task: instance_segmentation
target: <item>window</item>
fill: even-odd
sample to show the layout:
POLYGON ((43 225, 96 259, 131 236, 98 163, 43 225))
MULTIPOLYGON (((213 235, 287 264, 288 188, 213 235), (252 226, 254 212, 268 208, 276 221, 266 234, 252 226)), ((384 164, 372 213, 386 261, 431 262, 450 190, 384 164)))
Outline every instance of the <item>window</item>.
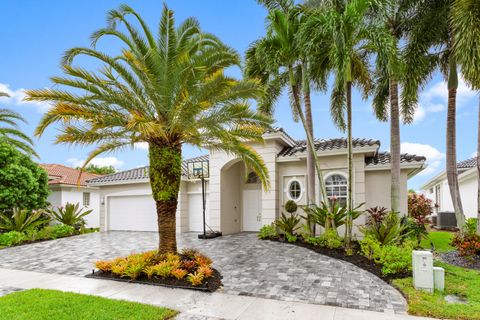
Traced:
POLYGON ((346 206, 347 202, 347 180, 345 176, 338 174, 334 174, 330 176, 325 180, 326 193, 329 198, 335 198, 337 202, 342 206, 346 206))
POLYGON ((302 189, 301 185, 299 181, 294 179, 295 180, 291 180, 288 187, 288 194, 290 199, 296 201, 298 201, 301 197, 302 193, 302 189))
POLYGON ((249 173, 246 182, 248 184, 256 184, 260 183, 260 180, 258 176, 255 172, 254 173, 253 171, 249 173))
POLYGON ((84 192, 83 195, 83 205, 84 207, 88 207, 90 204, 90 193, 88 192, 84 192))

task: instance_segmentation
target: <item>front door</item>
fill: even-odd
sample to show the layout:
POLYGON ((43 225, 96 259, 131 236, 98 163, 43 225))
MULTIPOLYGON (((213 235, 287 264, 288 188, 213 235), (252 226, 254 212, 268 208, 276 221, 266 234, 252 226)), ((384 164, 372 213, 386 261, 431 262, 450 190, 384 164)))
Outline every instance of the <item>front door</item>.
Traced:
POLYGON ((262 226, 261 205, 261 189, 245 189, 243 192, 243 231, 259 231, 262 226))

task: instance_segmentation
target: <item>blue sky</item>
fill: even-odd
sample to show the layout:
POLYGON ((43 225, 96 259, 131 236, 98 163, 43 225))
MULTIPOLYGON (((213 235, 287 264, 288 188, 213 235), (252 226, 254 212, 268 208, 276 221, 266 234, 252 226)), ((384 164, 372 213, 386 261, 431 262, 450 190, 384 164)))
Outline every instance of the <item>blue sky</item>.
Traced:
MULTIPOLYGON (((100 1, 62 0, 37 1, 33 0, 8 0, 2 2, 0 13, 0 29, 2 33, 2 44, 0 52, 0 90, 10 94, 11 98, 0 98, 0 107, 13 109, 22 114, 28 121, 28 125, 22 125, 23 130, 31 135, 48 105, 22 102, 23 89, 50 87, 49 76, 60 75, 59 62, 65 50, 75 46, 88 46, 90 34, 105 25, 105 12, 126 2, 139 12, 155 31, 163 5, 160 0, 124 1, 104 0, 100 1)), ((243 54, 250 43, 264 34, 266 11, 253 0, 232 1, 218 0, 168 0, 167 5, 174 10, 177 23, 190 16, 196 16, 204 30, 215 34, 228 44, 243 54)), ((401 127, 402 152, 422 154, 428 157, 429 168, 409 181, 409 187, 417 188, 431 177, 443 169, 445 161, 445 132, 447 95, 446 86, 441 76, 436 74, 422 93, 420 105, 413 124, 401 127)), ((461 81, 459 89, 457 119, 458 160, 470 158, 475 151, 478 96, 461 81)), ((353 93, 354 121, 353 131, 355 137, 380 139, 382 150, 389 150, 389 125, 376 120, 372 114, 370 101, 363 101, 358 94, 353 93)), ((35 147, 44 163, 59 163, 69 165, 79 165, 91 149, 52 144, 57 129, 51 128, 39 139, 35 139, 35 147)), ((328 93, 314 93, 313 100, 315 135, 321 138, 345 136, 332 125, 328 109, 328 93)), ((137 149, 103 156, 94 163, 101 164, 111 164, 122 170, 147 164, 147 150, 137 149)), ((283 126, 294 138, 304 138, 302 126, 292 121, 287 98, 285 94, 277 104, 275 117, 278 126, 283 126)), ((200 154, 202 150, 186 147, 183 156, 188 157, 200 154)), ((116 50, 115 44, 107 41, 99 46, 104 50, 116 50)), ((239 75, 238 70, 232 70, 234 74, 239 75)))

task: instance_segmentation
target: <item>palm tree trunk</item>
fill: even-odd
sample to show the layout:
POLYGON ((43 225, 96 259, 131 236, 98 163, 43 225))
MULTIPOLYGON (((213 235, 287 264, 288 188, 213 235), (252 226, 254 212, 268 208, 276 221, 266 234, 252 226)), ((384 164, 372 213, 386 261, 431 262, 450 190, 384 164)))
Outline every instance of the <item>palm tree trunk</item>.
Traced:
POLYGON ((352 83, 347 81, 346 88, 346 98, 347 120, 347 144, 348 166, 348 182, 347 203, 347 207, 348 213, 346 218, 345 229, 345 246, 347 254, 351 254, 352 249, 351 245, 352 233, 352 219, 351 214, 353 207, 353 158, 352 135, 352 110, 351 97, 352 83))
MULTIPOLYGON (((307 143, 307 199, 307 205, 315 204, 315 162, 314 153, 315 151, 309 143, 307 143)), ((309 85, 308 83, 304 83, 303 86, 304 92, 303 96, 304 100, 306 128, 311 136, 314 137, 311 104, 309 85)))
POLYGON ((150 161, 149 173, 152 192, 156 204, 159 239, 159 253, 177 252, 176 233, 176 218, 177 200, 180 186, 181 174, 181 145, 177 145, 173 146, 160 143, 149 143, 149 163, 150 161))
POLYGON ((398 93, 398 83, 394 79, 390 79, 390 102, 391 106, 390 111, 390 142, 391 164, 391 210, 395 212, 399 212, 400 192, 400 133, 399 116, 398 93))
POLYGON ((458 176, 456 154, 456 98, 457 88, 449 86, 448 93, 447 127, 446 148, 446 167, 447 179, 451 197, 457 221, 457 224, 459 228, 463 227, 465 220, 459 191, 458 180, 458 176))
POLYGON ((479 234, 480 236, 480 93, 479 95, 478 118, 478 123, 477 144, 477 153, 476 157, 477 175, 477 184, 478 182, 477 189, 477 234, 479 234))

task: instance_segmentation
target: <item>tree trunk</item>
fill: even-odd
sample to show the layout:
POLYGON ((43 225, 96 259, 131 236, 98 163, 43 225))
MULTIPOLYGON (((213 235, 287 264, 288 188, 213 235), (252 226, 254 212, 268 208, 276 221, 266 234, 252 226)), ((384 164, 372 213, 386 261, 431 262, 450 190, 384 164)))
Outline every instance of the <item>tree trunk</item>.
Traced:
POLYGON ((399 116, 398 93, 398 83, 392 79, 390 81, 390 105, 391 103, 390 112, 390 142, 391 164, 391 210, 395 212, 399 212, 400 192, 400 133, 399 116))
POLYGON ((465 223, 465 219, 464 215, 459 191, 456 152, 456 97, 457 87, 450 87, 448 90, 448 105, 447 118, 446 157, 446 171, 448 184, 453 205, 456 216, 458 228, 462 228, 465 223))
MULTIPOLYGON (((307 202, 308 205, 315 204, 315 163, 314 154, 315 150, 311 146, 310 144, 306 142, 307 146, 307 202)), ((305 111, 306 129, 312 137, 314 137, 313 122, 312 117, 311 102, 310 95, 309 84, 303 83, 304 93, 304 103, 305 111)))
POLYGON ((181 161, 182 163, 181 145, 170 145, 159 142, 154 142, 149 144, 149 163, 150 161, 149 174, 153 197, 156 203, 159 238, 159 253, 177 252, 176 233, 176 218, 177 200, 180 186, 181 174, 181 161))
POLYGON ((347 145, 348 167, 348 180, 347 203, 347 207, 348 213, 346 217, 345 226, 345 244, 346 254, 349 255, 353 253, 351 244, 352 236, 352 231, 353 223, 351 214, 353 207, 353 157, 352 136, 352 112, 351 95, 352 83, 347 81, 346 88, 346 98, 347 120, 347 145))
POLYGON ((478 123, 477 144, 477 153, 476 157, 477 175, 477 227, 477 234, 479 234, 480 236, 480 93, 479 95, 478 118, 478 123))

